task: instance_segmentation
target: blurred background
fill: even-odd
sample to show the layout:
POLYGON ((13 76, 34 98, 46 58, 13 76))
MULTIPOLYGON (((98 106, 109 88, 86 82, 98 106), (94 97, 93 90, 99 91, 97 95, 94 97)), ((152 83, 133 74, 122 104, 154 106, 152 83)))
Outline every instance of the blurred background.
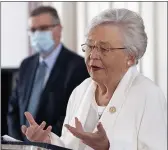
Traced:
POLYGON ((41 1, 39 2, 1 2, 1 90, 2 96, 1 94, 2 103, 1 101, 2 113, 2 130, 1 128, 2 135, 7 133, 6 115, 7 111, 8 98, 11 92, 11 90, 15 84, 14 80, 21 62, 25 58, 33 53, 31 49, 29 43, 28 30, 28 20, 30 11, 31 11, 38 6, 43 5, 48 5, 52 6, 56 8, 60 17, 63 27, 63 31, 62 40, 66 46, 82 56, 84 56, 81 50, 80 46, 85 40, 84 34, 87 26, 92 18, 101 11, 110 8, 126 8, 134 11, 139 13, 142 17, 144 21, 145 27, 148 37, 148 43, 147 50, 143 58, 138 65, 139 71, 152 80, 162 89, 167 100, 167 2, 49 2, 41 1))

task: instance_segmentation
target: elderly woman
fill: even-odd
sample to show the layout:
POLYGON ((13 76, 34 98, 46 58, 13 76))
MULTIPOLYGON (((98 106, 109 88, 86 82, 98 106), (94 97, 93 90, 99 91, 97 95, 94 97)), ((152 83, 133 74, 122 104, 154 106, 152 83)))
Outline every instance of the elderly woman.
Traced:
POLYGON ((51 132, 51 125, 45 130, 44 128, 46 123, 42 121, 41 125, 38 125, 33 118, 30 113, 26 112, 25 115, 30 124, 30 127, 22 126, 22 131, 30 141, 46 142, 75 150, 129 150, 167 150, 166 143, 166 101, 160 89, 150 80, 138 72, 136 68, 138 61, 145 53, 147 45, 147 39, 143 22, 140 16, 134 12, 126 9, 110 9, 101 13, 93 19, 88 30, 86 43, 82 44, 82 49, 85 53, 86 63, 88 71, 91 77, 87 79, 82 83, 73 91, 68 104, 66 116, 62 131, 62 135, 60 138, 51 132))

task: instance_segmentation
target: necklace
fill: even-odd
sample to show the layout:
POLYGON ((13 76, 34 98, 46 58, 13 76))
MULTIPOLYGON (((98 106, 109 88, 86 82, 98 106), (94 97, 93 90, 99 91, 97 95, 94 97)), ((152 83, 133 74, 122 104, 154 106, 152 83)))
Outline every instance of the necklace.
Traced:
POLYGON ((106 107, 107 106, 98 106, 98 115, 99 119, 100 119, 106 107))

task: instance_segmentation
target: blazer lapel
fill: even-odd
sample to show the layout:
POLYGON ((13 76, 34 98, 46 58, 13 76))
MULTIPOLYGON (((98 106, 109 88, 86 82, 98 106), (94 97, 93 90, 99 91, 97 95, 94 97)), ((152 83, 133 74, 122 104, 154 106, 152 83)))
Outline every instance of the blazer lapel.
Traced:
MULTIPOLYGON (((91 99, 94 95, 95 89, 95 85, 93 81, 89 86, 83 98, 79 107, 76 115, 75 116, 69 123, 71 126, 75 127, 75 117, 77 117, 81 122, 82 126, 84 126, 88 115, 91 104, 91 99)), ((72 143, 74 144, 70 146, 74 148, 73 149, 77 150, 79 148, 79 144, 80 140, 71 134, 69 134, 67 140, 68 138, 68 142, 71 143, 72 143)))
MULTIPOLYGON (((130 68, 129 69, 120 82, 111 99, 100 119, 99 122, 103 122, 102 123, 106 131, 110 131, 109 133, 107 132, 107 135, 112 135, 111 130, 115 125, 117 118, 121 110, 124 106, 124 103, 126 99, 127 94, 134 80, 138 74, 138 73, 135 66, 134 66, 130 68)), ((97 127, 95 127, 94 132, 97 130, 97 127)))
POLYGON ((96 87, 94 82, 92 82, 88 88, 85 95, 84 96, 79 109, 78 113, 76 115, 81 122, 84 127, 86 120, 87 119, 90 108, 92 101, 91 101, 93 97, 94 99, 94 95, 96 87))
MULTIPOLYGON (((22 114, 23 116, 26 109, 27 111, 27 108, 28 104, 32 89, 33 84, 36 71, 39 61, 39 57, 37 54, 34 59, 33 61, 32 59, 31 65, 28 66, 28 71, 26 72, 28 72, 27 76, 27 80, 25 82, 25 86, 26 86, 24 94, 23 99, 24 102, 22 103, 23 107, 22 106, 23 110, 22 114)), ((24 116, 20 118, 24 120, 22 121, 25 122, 25 120, 26 120, 24 116)))

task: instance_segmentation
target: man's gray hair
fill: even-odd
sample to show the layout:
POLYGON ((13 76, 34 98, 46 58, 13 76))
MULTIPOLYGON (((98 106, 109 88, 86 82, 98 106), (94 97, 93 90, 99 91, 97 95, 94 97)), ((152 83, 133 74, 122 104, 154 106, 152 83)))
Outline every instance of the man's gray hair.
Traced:
POLYGON ((109 9, 102 12, 98 15, 92 19, 91 23, 87 30, 86 36, 88 36, 88 34, 90 31, 90 30, 99 25, 106 24, 113 24, 119 26, 123 34, 124 41, 124 45, 126 48, 126 50, 129 54, 134 55, 137 61, 143 56, 146 50, 147 44, 147 36, 145 32, 145 29, 143 21, 141 17, 136 13, 127 9, 109 9))
POLYGON ((48 6, 40 6, 36 8, 30 13, 30 17, 33 17, 38 16, 42 14, 47 14, 47 13, 51 15, 53 19, 53 23, 56 24, 61 24, 59 16, 56 9, 54 7, 48 6))

